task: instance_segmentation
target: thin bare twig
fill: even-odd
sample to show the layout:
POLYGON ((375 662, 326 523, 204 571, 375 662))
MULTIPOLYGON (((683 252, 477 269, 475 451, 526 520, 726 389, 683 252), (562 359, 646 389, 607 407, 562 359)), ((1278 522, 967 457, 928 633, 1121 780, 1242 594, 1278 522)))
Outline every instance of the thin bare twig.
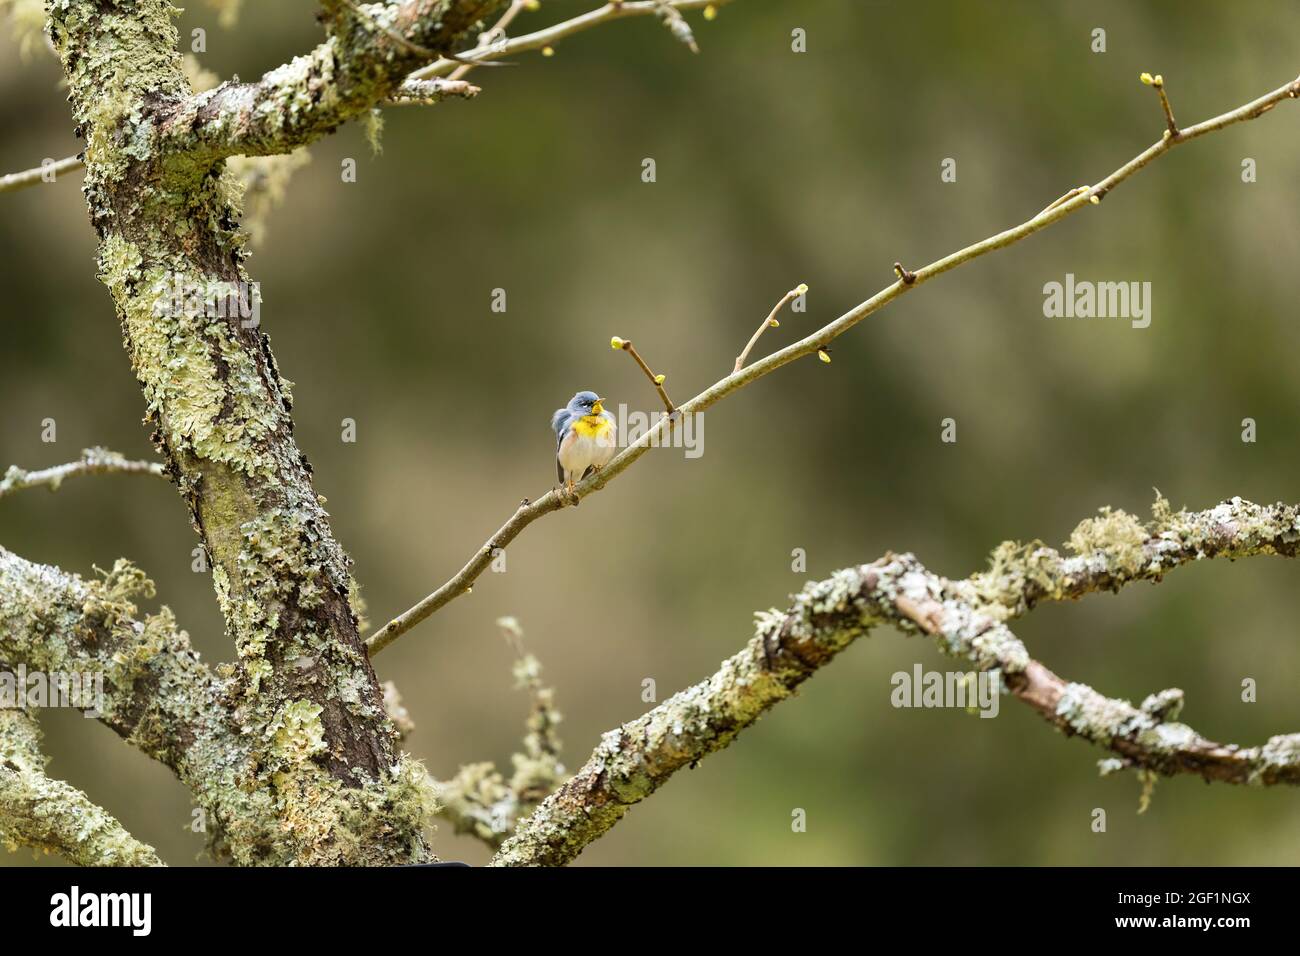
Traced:
POLYGON ((14 191, 49 181, 46 177, 52 173, 55 177, 55 181, 64 173, 83 168, 84 164, 80 157, 73 156, 24 171, 0 176, 0 193, 14 191))
MULTIPOLYGON (((411 76, 418 79, 448 75, 464 64, 479 65, 517 53, 551 48, 561 40, 603 23, 618 19, 656 14, 661 15, 663 4, 656 0, 625 0, 620 3, 610 3, 584 14, 534 32, 478 49, 459 53, 456 58, 445 57, 414 72, 411 76)), ((678 12, 688 12, 712 6, 716 7, 731 0, 668 0, 667 6, 678 12)))
POLYGON ((120 454, 103 448, 97 447, 83 450, 81 458, 77 461, 45 469, 30 471, 11 466, 0 481, 0 499, 26 487, 46 486, 52 491, 57 490, 66 478, 83 475, 116 473, 164 476, 163 465, 155 462, 129 460, 120 454))
POLYGON ((787 292, 780 301, 776 304, 763 322, 754 333, 740 354, 735 361, 733 372, 739 372, 743 367, 750 353, 765 329, 769 327, 775 328, 779 326, 779 321, 775 318, 779 311, 788 303, 806 293, 808 288, 806 284, 801 284, 795 288, 787 292))
POLYGON ((1179 131, 1172 111, 1171 104, 1166 92, 1163 76, 1159 74, 1153 75, 1144 72, 1139 77, 1144 84, 1153 86, 1156 90, 1167 122, 1167 136, 1172 137, 1178 137, 1179 131))
MULTIPOLYGON (((911 282, 899 279, 812 334, 720 380, 678 408, 687 414, 705 410, 738 390, 796 360, 812 354, 824 354, 829 343, 872 314, 913 289, 968 262, 1014 244, 1084 209, 1098 204, 1109 192, 1177 145, 1266 114, 1281 102, 1300 97, 1300 77, 1242 106, 1180 131, 1180 135, 1162 138, 1089 189, 1052 204, 1031 219, 957 251, 914 271, 911 282)), ((493 547, 504 547, 532 522, 563 507, 568 500, 552 491, 533 502, 526 500, 477 553, 450 580, 375 633, 366 644, 372 656, 466 590, 489 566, 493 547)), ((576 484, 574 494, 581 499, 602 489, 658 443, 664 422, 654 424, 601 470, 576 484)))
POLYGON ((668 396, 663 386, 666 376, 654 373, 637 351, 631 341, 616 336, 611 338, 611 348, 627 352, 633 359, 653 385, 665 407, 669 416, 673 416, 676 411, 675 407, 668 396))
MULTIPOLYGON (((480 49, 489 47, 505 37, 505 30, 524 9, 535 10, 540 6, 538 0, 513 0, 505 12, 493 26, 479 35, 476 46, 480 49)), ((471 62, 463 62, 450 75, 450 79, 455 80, 461 79, 479 64, 471 62)), ((464 54, 459 55, 464 60, 464 54)))

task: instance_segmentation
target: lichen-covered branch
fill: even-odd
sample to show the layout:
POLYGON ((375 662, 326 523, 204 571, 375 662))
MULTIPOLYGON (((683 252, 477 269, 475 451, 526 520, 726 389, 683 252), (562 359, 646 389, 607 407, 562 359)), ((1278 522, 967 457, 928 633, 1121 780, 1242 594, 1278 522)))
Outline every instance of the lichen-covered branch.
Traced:
POLYGON ((12 852, 22 845, 40 851, 57 853, 82 866, 163 866, 154 849, 134 838, 112 815, 91 801, 83 792, 62 781, 51 779, 45 773, 47 759, 40 750, 41 734, 35 718, 20 710, 0 710, 0 841, 12 852))
POLYGON ((272 70, 255 83, 227 81, 209 91, 186 97, 168 107, 158 129, 163 151, 181 153, 188 160, 210 163, 233 154, 260 155, 283 153, 312 142, 395 95, 415 94, 419 85, 402 90, 409 75, 451 49, 501 5, 504 0, 406 0, 400 3, 326 3, 328 38, 310 52, 272 70))
POLYGON ((421 835, 431 818, 433 797, 419 763, 404 761, 388 773, 355 789, 282 770, 280 779, 258 785, 266 752, 310 757, 315 728, 310 707, 287 707, 277 725, 266 729, 257 722, 258 711, 246 703, 236 669, 224 664, 213 672, 201 660, 167 608, 142 617, 134 600, 155 594, 152 582, 128 562, 120 561, 96 580, 86 580, 53 567, 31 563, 0 547, 0 670, 24 665, 31 671, 103 675, 103 697, 94 716, 130 743, 174 771, 204 812, 212 853, 243 865, 397 861, 428 856, 421 835), (394 850, 398 839, 410 844, 401 855, 394 850))
MULTIPOLYGON (((677 408, 684 416, 702 412, 742 388, 800 358, 824 353, 830 342, 907 292, 957 267, 1022 240, 1079 211, 1097 205, 1113 189, 1178 144, 1264 115, 1280 104, 1300 96, 1300 77, 1249 103, 1181 131, 1177 137, 1165 137, 1091 187, 1074 188, 1027 221, 950 254, 913 272, 895 263, 898 280, 808 336, 745 367, 742 360, 730 374, 677 408)), ((599 471, 576 484, 572 492, 548 492, 535 501, 524 500, 507 521, 450 579, 378 630, 366 643, 372 656, 451 601, 467 592, 488 567, 495 549, 504 548, 532 522, 600 490, 661 441, 662 432, 674 423, 666 418, 654 424, 599 471)))
POLYGON ((278 825, 268 801, 245 792, 239 783, 252 769, 252 751, 229 704, 230 681, 210 672, 166 608, 142 618, 133 600, 153 594, 153 584, 128 562, 119 562, 99 580, 84 580, 54 567, 31 563, 0 547, 0 659, 8 669, 20 665, 47 673, 102 674, 104 695, 96 717, 144 753, 171 768, 191 790, 211 822, 210 832, 241 861, 274 854, 278 825))
POLYGON ((522 647, 522 631, 514 618, 499 618, 498 623, 517 655, 514 670, 516 688, 528 691, 532 704, 527 720, 522 752, 512 755, 513 775, 508 779, 490 762, 464 765, 451 780, 433 783, 439 802, 439 814, 451 822, 456 833, 469 833, 496 849, 514 831, 519 820, 526 816, 564 781, 567 773, 559 758, 561 745, 557 730, 562 717, 554 702, 554 689, 542 683, 540 662, 522 647))
POLYGON ((1123 512, 1106 508, 1095 518, 1086 519, 1075 529, 1065 547, 1073 553, 1067 557, 1039 542, 1006 542, 991 555, 989 569, 972 575, 967 584, 967 597, 1009 617, 1019 617, 1044 600, 1076 599, 1094 591, 1116 591, 1129 582, 1140 580, 1159 582, 1169 570, 1190 562, 1216 557, 1241 558, 1262 554, 1295 557, 1300 549, 1300 514, 1295 506, 1280 503, 1263 507, 1235 497, 1203 512, 1172 512, 1167 501, 1158 496, 1150 523, 1123 512))
POLYGON ((44 486, 53 491, 57 491, 65 479, 82 475, 99 474, 138 474, 164 476, 162 463, 126 459, 118 453, 99 447, 83 450, 81 458, 77 461, 44 469, 28 471, 12 465, 0 480, 0 498, 26 488, 44 486))
MULTIPOLYGON (((242 861, 359 864, 421 861, 430 857, 424 834, 430 808, 422 767, 398 752, 377 681, 364 652, 350 598, 349 559, 331 532, 328 516, 312 486, 310 466, 293 438, 291 383, 282 378, 260 321, 251 317, 257 296, 241 264, 245 256, 235 175, 214 165, 211 154, 180 155, 161 129, 190 96, 169 4, 159 0, 127 0, 108 6, 85 0, 65 0, 50 7, 50 34, 63 65, 75 119, 86 142, 85 196, 99 240, 99 272, 116 306, 155 441, 207 551, 216 597, 239 657, 227 693, 250 758, 241 785, 265 806, 253 814, 255 834, 231 838, 242 861), (274 845, 258 856, 260 824, 274 816, 274 845)), ((441 29, 449 31, 482 4, 446 3, 381 7, 392 15, 444 14, 441 29)), ((385 91, 383 65, 348 61, 333 79, 385 91)), ((311 105, 313 90, 298 89, 304 99, 280 104, 309 128, 322 117, 311 105)), ((335 42, 362 44, 359 24, 339 24, 335 42)), ((371 35, 372 48, 383 54, 391 41, 371 35)), ((279 120, 256 112, 257 122, 279 120)))
MULTIPOLYGON (((982 672, 996 672, 1003 687, 1064 733, 1083 737, 1116 755, 1104 768, 1131 767, 1159 774, 1193 773, 1209 780, 1243 784, 1300 784, 1300 734, 1277 736, 1260 746, 1246 748, 1210 741, 1177 720, 1183 693, 1173 688, 1151 696, 1139 707, 1107 697, 1085 685, 1065 681, 1033 658, 1004 622, 1007 605, 1001 596, 1016 587, 1014 575, 1002 588, 987 589, 988 578, 949 581, 930 572, 912 556, 888 554, 873 564, 840 570, 824 581, 808 583, 785 612, 774 609, 758 614, 755 637, 709 679, 678 694, 645 715, 606 734, 588 762, 526 820, 493 859, 494 866, 566 864, 621 819, 629 807, 656 791, 675 772, 722 748, 860 636, 881 623, 932 637, 943 653, 965 659, 982 672)), ((1158 535, 1168 534, 1195 548, 1200 534, 1237 539, 1236 547, 1216 549, 1216 554, 1295 554, 1291 546, 1275 547, 1300 535, 1300 518, 1294 506, 1263 509, 1234 498, 1228 509, 1175 515, 1157 506, 1158 535)), ((1121 570, 1134 567, 1135 535, 1085 523, 1072 538, 1091 568, 1109 567, 1116 573, 1105 580, 1116 586, 1137 578, 1121 570)))

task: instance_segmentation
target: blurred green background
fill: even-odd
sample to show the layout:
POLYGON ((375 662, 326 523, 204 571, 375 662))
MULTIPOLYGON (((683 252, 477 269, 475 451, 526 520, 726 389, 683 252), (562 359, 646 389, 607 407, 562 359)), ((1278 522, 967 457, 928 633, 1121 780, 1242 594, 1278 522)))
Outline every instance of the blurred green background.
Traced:
MULTIPOLYGON (((1164 122, 1140 71, 1162 72, 1184 125, 1244 103, 1296 76, 1300 8, 1274 3, 904 3, 737 0, 710 23, 691 15, 703 53, 694 57, 651 19, 616 23, 563 42, 552 59, 522 54, 515 68, 477 71, 478 101, 389 111, 378 157, 356 124, 313 146, 250 263, 280 366, 295 387, 297 428, 377 626, 446 579, 517 505, 554 483, 549 413, 581 387, 650 411, 655 397, 631 362, 607 347, 611 334, 632 338, 680 401, 721 377, 761 318, 788 287, 809 283, 808 308, 763 337, 760 353, 795 340, 889 283, 894 259, 915 267, 1027 218, 1071 186, 1096 181, 1156 139, 1164 122), (489 311, 492 289, 507 289, 508 312, 489 311), (358 160, 358 182, 339 181, 344 158, 358 160), (940 162, 957 159, 957 183, 940 182, 940 162), (341 419, 357 420, 357 443, 340 441, 341 419), (807 30, 807 53, 790 52, 794 27, 807 30), (1107 52, 1090 51, 1094 27, 1107 30, 1107 52), (640 181, 645 157, 657 160, 657 183, 640 181)), ((968 575, 1004 537, 1058 542, 1102 504, 1146 514, 1156 486, 1177 506, 1208 507, 1233 494, 1262 502, 1297 499, 1297 106, 1177 149, 1090 211, 925 286, 838 341, 831 366, 803 359, 708 411, 703 457, 658 450, 589 502, 536 523, 508 551, 508 565, 376 659, 380 679, 396 679, 418 728, 406 745, 440 777, 473 760, 509 761, 528 709, 494 619, 515 614, 557 691, 569 766, 582 764, 603 732, 643 713, 642 680, 653 677, 660 700, 709 674, 752 635, 751 614, 839 567, 908 549, 943 575, 968 575), (1044 319, 1042 285, 1070 272, 1082 279, 1153 282, 1152 325, 1044 319), (940 442, 942 418, 957 419, 958 443, 940 442), (1258 421, 1258 443, 1239 440, 1245 416, 1258 421), (1257 160, 1258 183, 1241 182, 1242 158, 1257 160), (791 572, 791 549, 807 550, 807 573, 791 572)), ((1143 817, 1133 776, 1097 777, 1098 750, 1062 737, 1010 700, 997 719, 890 707, 892 672, 949 665, 930 645, 883 630, 856 645, 729 748, 676 778, 582 856, 581 864, 1295 864, 1300 815, 1295 793, 1163 780, 1143 817), (1108 833, 1090 831, 1095 807, 1108 810, 1108 833), (793 809, 806 810, 807 832, 791 832, 793 809)), ((1191 566, 1150 587, 1038 610, 1015 628, 1033 653, 1061 674, 1131 700, 1172 685, 1187 691, 1186 720, 1209 737, 1252 745, 1297 727, 1296 567, 1278 559, 1191 566), (1242 678, 1258 680, 1258 703, 1240 703, 1242 678)), ((96 443, 139 457, 153 454, 109 297, 94 277, 94 242, 76 176, 0 198, 0 465, 51 466, 96 443), (40 442, 45 417, 57 420, 57 445, 40 442)), ((26 557, 86 574, 125 555, 147 569, 207 660, 232 658, 207 578, 189 568, 196 539, 175 489, 151 479, 101 476, 0 501, 0 544, 26 557)), ((83 788, 173 863, 205 862, 184 787, 98 724, 58 711, 44 716, 53 773, 83 788)), ((42 50, 23 63, 6 29, 0 41, 0 172, 76 152, 56 62, 42 50)), ((249 4, 232 30, 197 3, 179 18, 180 35, 207 28, 206 68, 250 79, 319 41, 313 3, 249 4)), ((442 857, 483 863, 487 850, 441 826, 434 843, 442 857)), ((519 33, 593 5, 551 0, 518 21, 519 33)))

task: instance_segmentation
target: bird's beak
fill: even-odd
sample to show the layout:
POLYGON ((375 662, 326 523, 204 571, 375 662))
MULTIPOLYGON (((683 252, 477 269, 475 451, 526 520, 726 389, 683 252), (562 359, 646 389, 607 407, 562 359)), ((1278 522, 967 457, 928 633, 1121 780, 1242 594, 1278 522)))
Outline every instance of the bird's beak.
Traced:
POLYGON ((605 400, 604 398, 598 398, 593 408, 593 414, 601 414, 603 411, 603 404, 605 400))

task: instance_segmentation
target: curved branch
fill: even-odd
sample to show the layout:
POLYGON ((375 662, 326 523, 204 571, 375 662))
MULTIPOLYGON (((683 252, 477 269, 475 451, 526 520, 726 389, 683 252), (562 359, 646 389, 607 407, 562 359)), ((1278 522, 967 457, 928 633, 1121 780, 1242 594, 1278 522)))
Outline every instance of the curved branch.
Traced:
MULTIPOLYGON (((968 580, 952 582, 931 573, 914 556, 889 554, 873 564, 845 569, 803 588, 788 610, 759 612, 754 637, 711 678, 680 693, 638 719, 604 735, 588 762, 527 819, 494 857, 493 866, 563 865, 617 823, 631 806, 655 791, 677 771, 720 749, 854 641, 880 623, 932 637, 943 653, 968 660, 980 671, 997 674, 1008 691, 1065 734, 1078 735, 1114 753, 1120 765, 1166 775, 1189 773, 1220 782, 1257 785, 1300 784, 1300 734, 1276 736, 1263 745, 1247 748, 1210 741, 1176 720, 1183 693, 1175 689, 1151 695, 1140 707, 1101 694, 1084 684, 1066 682, 1033 658, 1001 619, 1005 606, 983 603, 968 580)), ((1292 505, 1261 509, 1235 498, 1237 548, 1218 550, 1222 555, 1294 554, 1294 547, 1276 548, 1277 537, 1300 534, 1300 513, 1292 505)), ((1131 541, 1098 539, 1085 557, 1100 566, 1127 567, 1131 559, 1131 541)), ((1177 516, 1179 527, 1210 529, 1221 523, 1220 509, 1177 516)), ((1138 578, 1122 575, 1109 578, 1116 586, 1138 578)))
MULTIPOLYGON (((797 359, 820 352, 837 337, 899 297, 942 274, 989 253, 1011 245, 1083 209, 1095 205, 1114 188, 1177 145, 1237 123, 1260 117, 1282 102, 1300 97, 1300 77, 1241 107, 1180 131, 1177 137, 1163 138, 1092 187, 1073 190, 1026 222, 960 250, 912 272, 899 268, 900 279, 812 334, 744 368, 736 370, 678 408, 685 415, 703 411, 742 388, 797 359)), ((505 548, 523 529, 537 519, 600 490, 659 442, 660 432, 671 423, 661 419, 597 473, 576 484, 573 494, 566 497, 550 491, 535 502, 525 500, 511 517, 452 578, 376 632, 366 643, 372 657, 407 631, 468 590, 489 566, 494 548, 505 548)))
POLYGON ((46 486, 52 491, 58 490, 64 480, 70 477, 94 474, 145 474, 165 477, 162 463, 126 459, 121 454, 100 447, 83 450, 81 458, 77 461, 40 470, 28 471, 12 465, 0 481, 0 498, 26 488, 46 486))
POLYGON ((63 855, 70 861, 85 866, 163 866, 154 849, 133 837, 114 817, 73 786, 45 776, 46 757, 40 751, 41 734, 36 720, 21 710, 0 710, 0 840, 12 851, 19 845, 63 855))

